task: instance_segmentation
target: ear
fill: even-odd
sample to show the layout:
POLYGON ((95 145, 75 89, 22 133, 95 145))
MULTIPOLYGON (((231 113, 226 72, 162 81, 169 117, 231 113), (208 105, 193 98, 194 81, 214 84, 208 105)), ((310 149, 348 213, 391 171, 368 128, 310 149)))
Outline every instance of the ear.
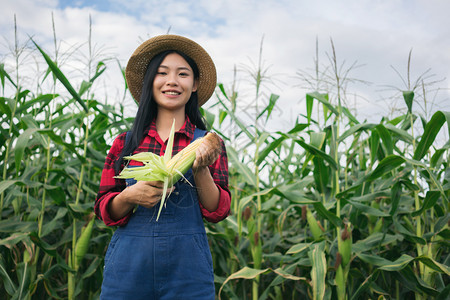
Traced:
POLYGON ((195 79, 194 82, 192 92, 196 92, 198 88, 198 79, 195 79))

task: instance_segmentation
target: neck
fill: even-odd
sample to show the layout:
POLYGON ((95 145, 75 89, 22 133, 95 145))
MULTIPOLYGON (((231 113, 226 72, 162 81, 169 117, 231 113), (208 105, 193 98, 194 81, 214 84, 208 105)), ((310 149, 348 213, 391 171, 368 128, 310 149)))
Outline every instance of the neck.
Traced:
POLYGON ((160 109, 157 116, 156 121, 156 128, 159 135, 163 141, 167 140, 174 120, 175 118, 175 132, 181 129, 185 122, 185 112, 183 111, 174 112, 160 109))

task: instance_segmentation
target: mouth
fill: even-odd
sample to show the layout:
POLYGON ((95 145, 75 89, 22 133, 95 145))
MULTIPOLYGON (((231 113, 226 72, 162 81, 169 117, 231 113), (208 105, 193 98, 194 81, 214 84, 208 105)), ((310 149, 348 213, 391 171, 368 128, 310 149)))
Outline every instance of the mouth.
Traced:
POLYGON ((166 95, 176 96, 181 94, 181 92, 175 91, 163 91, 162 93, 166 95))

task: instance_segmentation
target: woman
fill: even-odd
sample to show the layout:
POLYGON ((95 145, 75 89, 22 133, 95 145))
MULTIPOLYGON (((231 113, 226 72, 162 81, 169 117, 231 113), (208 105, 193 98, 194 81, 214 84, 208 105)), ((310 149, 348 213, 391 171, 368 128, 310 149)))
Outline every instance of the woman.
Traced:
MULTIPOLYGON (((230 193, 228 187, 228 172, 226 151, 222 140, 217 137, 204 142, 197 151, 193 167, 184 175, 184 179, 175 184, 157 222, 156 217, 163 189, 163 182, 127 182, 114 178, 124 167, 124 156, 141 152, 151 152, 164 155, 170 130, 175 118, 174 155, 196 138, 205 134, 206 129, 198 108, 211 97, 216 85, 216 70, 213 62, 205 50, 192 40, 177 35, 163 35, 149 39, 136 49, 127 64, 126 79, 130 92, 139 105, 131 132, 120 134, 115 140, 107 156, 95 205, 95 213, 109 226, 119 226, 111 239, 105 259, 101 299, 214 299, 215 295, 212 260, 203 223, 203 218, 211 222, 219 222, 228 216, 230 207, 230 193)), ((140 164, 130 160, 129 168, 140 164)))

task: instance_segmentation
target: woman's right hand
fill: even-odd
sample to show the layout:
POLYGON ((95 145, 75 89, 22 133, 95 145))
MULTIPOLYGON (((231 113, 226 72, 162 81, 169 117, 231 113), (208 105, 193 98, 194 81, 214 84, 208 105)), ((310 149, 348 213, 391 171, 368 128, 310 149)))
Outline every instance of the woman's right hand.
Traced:
MULTIPOLYGON (((151 208, 161 201, 162 196, 163 192, 163 187, 164 183, 160 181, 139 181, 133 185, 128 187, 122 191, 123 196, 127 203, 135 205, 140 205, 147 208, 151 208)), ((175 187, 171 187, 173 188, 168 189, 167 193, 171 193, 175 187)))
MULTIPOLYGON (((163 192, 163 182, 159 181, 139 181, 133 185, 128 187, 115 197, 112 200, 109 204, 108 209, 111 216, 114 220, 118 220, 122 218, 128 214, 136 205, 140 205, 147 208, 151 208, 161 201, 162 196, 163 192)), ((171 193, 174 189, 174 187, 168 189, 167 193, 171 193)))

